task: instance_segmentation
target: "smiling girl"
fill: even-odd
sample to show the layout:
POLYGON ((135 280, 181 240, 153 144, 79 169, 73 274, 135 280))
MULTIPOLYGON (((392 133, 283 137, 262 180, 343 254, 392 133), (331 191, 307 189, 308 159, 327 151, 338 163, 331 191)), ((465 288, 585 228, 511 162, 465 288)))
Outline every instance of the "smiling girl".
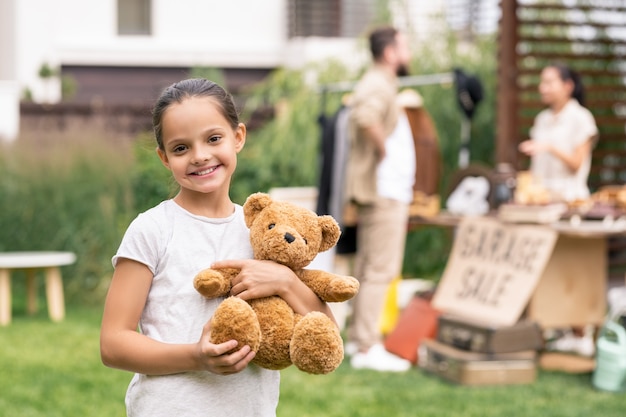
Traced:
POLYGON ((330 310, 289 268, 270 262, 252 260, 252 252, 241 206, 232 202, 229 196, 229 186, 237 164, 237 155, 245 145, 246 127, 240 122, 231 96, 218 85, 205 79, 189 79, 174 84, 164 90, 153 109, 153 125, 157 143, 157 155, 181 188, 176 196, 138 215, 128 228, 112 261, 115 268, 104 309, 101 331, 101 354, 104 365, 135 372, 126 395, 127 416, 275 416, 279 393, 279 372, 259 368, 249 362, 255 357, 249 346, 237 346, 238 350, 230 354, 225 354, 238 344, 233 340, 220 344, 209 343, 210 328, 208 321, 223 298, 207 300, 194 290, 193 279, 197 272, 206 268, 241 267, 241 273, 233 282, 231 294, 245 300, 279 294, 299 315, 319 310, 332 317, 330 310))

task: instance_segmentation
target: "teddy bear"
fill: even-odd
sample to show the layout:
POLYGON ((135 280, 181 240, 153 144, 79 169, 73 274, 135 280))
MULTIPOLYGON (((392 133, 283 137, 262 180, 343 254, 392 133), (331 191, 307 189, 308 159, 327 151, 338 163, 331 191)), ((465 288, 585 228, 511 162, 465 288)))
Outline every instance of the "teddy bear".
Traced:
MULTIPOLYGON (((238 346, 233 351, 247 344, 257 353, 252 362, 266 369, 281 370, 293 364, 302 371, 312 374, 326 374, 332 372, 341 364, 344 355, 342 339, 337 326, 328 316, 320 312, 310 312, 303 316, 298 314, 278 295, 245 301, 235 297, 228 297, 218 307, 211 319, 211 342, 217 344, 234 339, 238 341, 238 346)), ((353 277, 339 275, 319 270, 305 269, 319 253, 331 249, 338 241, 341 231, 336 221, 329 215, 318 215, 313 211, 289 202, 274 200, 266 193, 256 193, 249 196, 243 206, 245 222, 250 231, 250 240, 255 260, 272 260, 291 268, 302 281, 324 302, 340 302, 348 300, 355 296, 359 288, 359 282, 353 277)), ((194 277, 194 287, 205 298, 227 297, 231 289, 231 281, 240 271, 236 269, 228 268, 218 270, 209 268, 201 271, 194 277)))

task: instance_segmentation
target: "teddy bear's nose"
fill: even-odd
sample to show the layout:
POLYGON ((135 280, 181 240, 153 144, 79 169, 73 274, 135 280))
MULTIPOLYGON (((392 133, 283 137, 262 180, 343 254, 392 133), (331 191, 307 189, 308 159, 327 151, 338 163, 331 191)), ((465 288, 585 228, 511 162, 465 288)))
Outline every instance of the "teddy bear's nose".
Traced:
POLYGON ((289 233, 285 233, 284 238, 288 243, 293 243, 291 242, 295 241, 295 237, 291 234, 289 233))

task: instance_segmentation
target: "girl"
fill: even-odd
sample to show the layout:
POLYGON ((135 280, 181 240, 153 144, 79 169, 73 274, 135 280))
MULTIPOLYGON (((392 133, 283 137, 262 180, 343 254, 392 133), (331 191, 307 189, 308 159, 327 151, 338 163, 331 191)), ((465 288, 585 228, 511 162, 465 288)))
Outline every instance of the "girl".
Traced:
POLYGON ((534 178, 554 195, 555 199, 569 201, 585 199, 589 196, 587 181, 591 163, 591 152, 598 136, 598 130, 591 112, 584 107, 584 93, 582 84, 578 75, 566 66, 559 64, 553 64, 542 69, 539 91, 542 102, 549 107, 537 115, 530 133, 531 139, 520 143, 518 150, 531 157, 531 172, 534 178))
POLYGON ((221 300, 206 300, 193 289, 193 278, 198 271, 208 267, 233 267, 243 269, 233 283, 231 294, 245 300, 279 294, 299 314, 315 310, 323 312, 332 318, 331 310, 286 267, 274 263, 253 260, 241 206, 233 203, 229 197, 229 185, 236 166, 237 156, 245 144, 246 128, 239 120, 231 96, 215 83, 202 79, 189 79, 174 84, 164 90, 153 110, 153 122, 158 156, 180 186, 176 196, 139 215, 130 225, 112 262, 115 268, 104 309, 101 331, 101 354, 104 365, 135 372, 126 395, 128 416, 203 416, 210 415, 233 416, 275 416, 279 394, 279 372, 259 368, 249 362, 255 357, 249 346, 240 346, 233 354, 224 354, 238 344, 234 340, 216 345, 209 342, 210 327, 208 321, 221 300))

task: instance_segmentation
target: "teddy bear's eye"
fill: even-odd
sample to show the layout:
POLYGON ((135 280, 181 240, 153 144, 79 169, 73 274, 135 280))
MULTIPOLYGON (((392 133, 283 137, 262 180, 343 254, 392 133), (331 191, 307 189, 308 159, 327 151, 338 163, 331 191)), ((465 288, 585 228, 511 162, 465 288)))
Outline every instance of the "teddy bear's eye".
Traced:
POLYGON ((268 228, 269 229, 271 230, 272 229, 275 227, 275 224, 273 223, 269 225, 268 228))

